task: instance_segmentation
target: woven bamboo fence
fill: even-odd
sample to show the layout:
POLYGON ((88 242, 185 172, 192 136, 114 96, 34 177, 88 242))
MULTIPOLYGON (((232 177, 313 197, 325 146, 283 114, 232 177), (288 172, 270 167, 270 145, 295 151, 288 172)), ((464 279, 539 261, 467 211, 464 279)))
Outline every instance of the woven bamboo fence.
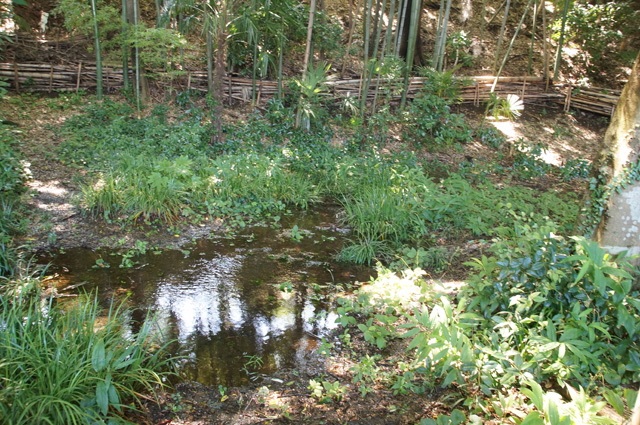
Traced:
MULTIPOLYGON (((498 96, 504 97, 508 94, 516 94, 526 103, 537 103, 544 104, 550 102, 560 104, 567 110, 574 108, 608 116, 612 115, 619 97, 619 92, 608 90, 575 88, 571 86, 551 85, 541 77, 500 77, 496 80, 493 76, 464 77, 469 83, 461 88, 460 97, 463 102, 478 105, 489 99, 492 91, 498 96)), ((96 89, 96 69, 94 64, 80 62, 74 65, 55 65, 28 63, 0 63, 0 79, 5 79, 14 91, 74 91, 96 89)), ((254 80, 232 76, 223 78, 224 94, 229 98, 244 102, 255 101, 259 104, 278 94, 278 82, 266 80, 254 80)), ((182 91, 187 89, 207 91, 207 73, 203 71, 185 71, 180 75, 165 79, 162 73, 157 73, 161 78, 152 80, 158 88, 182 91)), ((371 82, 368 93, 368 100, 379 99, 400 100, 402 92, 402 80, 374 79, 371 82)), ((361 91, 361 79, 329 79, 326 83, 329 95, 342 98, 349 97, 358 98, 361 91)), ((123 89, 123 68, 113 67, 103 67, 103 88, 108 93, 123 89)), ((417 96, 424 85, 425 78, 410 78, 407 95, 408 99, 417 96)))
POLYGON ((567 111, 571 108, 584 110, 599 114, 612 116, 619 99, 621 91, 605 89, 576 87, 568 86, 563 88, 565 95, 564 106, 564 110, 567 111))

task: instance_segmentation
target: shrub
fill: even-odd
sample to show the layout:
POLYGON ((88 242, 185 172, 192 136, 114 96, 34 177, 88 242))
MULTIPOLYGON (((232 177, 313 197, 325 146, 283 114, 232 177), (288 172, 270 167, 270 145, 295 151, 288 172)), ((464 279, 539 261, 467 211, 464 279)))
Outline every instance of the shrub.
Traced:
MULTIPOLYGON (((338 323, 347 328, 340 338, 350 342, 355 331, 372 347, 354 361, 353 381, 365 395, 373 385, 383 385, 397 393, 423 393, 436 385, 453 390, 463 406, 468 407, 479 422, 502 418, 506 423, 513 420, 513 408, 528 412, 527 423, 547 423, 559 410, 567 423, 603 423, 603 419, 595 416, 603 404, 592 400, 588 390, 602 390, 603 382, 615 387, 637 381, 640 373, 640 357, 637 353, 640 334, 640 302, 637 291, 631 289, 633 277, 625 258, 612 258, 593 242, 579 238, 567 239, 556 236, 554 226, 519 222, 509 230, 502 230, 491 251, 493 255, 473 261, 474 272, 455 300, 438 289, 435 282, 422 280, 424 273, 420 268, 395 274, 380 266, 375 281, 362 287, 351 297, 338 300, 338 323), (567 381, 579 389, 570 402, 562 402, 558 394, 541 390, 540 382, 562 385, 567 381), (536 410, 532 411, 524 396, 532 400, 536 410), (397 355, 399 346, 405 347, 404 356, 397 355), (392 344, 394 349, 389 352, 380 350, 392 344)), ((610 391, 603 391, 608 400, 614 400, 617 411, 624 411, 624 402, 610 391)))
POLYGON ((453 114, 450 109, 450 101, 437 95, 429 94, 415 98, 408 110, 408 120, 404 134, 405 139, 422 146, 435 150, 451 147, 459 143, 467 143, 471 141, 472 131, 465 121, 462 114, 453 114))
POLYGON ((25 177, 22 164, 20 162, 19 156, 13 148, 13 146, 17 141, 17 135, 10 127, 0 122, 0 195, 19 194, 24 192, 25 188, 23 184, 25 177))
POLYGON ((637 292, 632 290, 633 277, 624 258, 616 259, 608 254, 594 242, 580 238, 566 239, 556 236, 554 226, 520 223, 512 230, 503 230, 502 236, 492 249, 493 256, 470 263, 477 271, 464 293, 468 301, 467 309, 483 316, 487 321, 504 330, 501 335, 510 347, 527 351, 521 356, 531 372, 543 378, 554 376, 559 380, 573 379, 587 386, 594 380, 603 379, 613 385, 637 379, 640 372, 640 356, 636 355, 640 337, 640 302, 637 292))

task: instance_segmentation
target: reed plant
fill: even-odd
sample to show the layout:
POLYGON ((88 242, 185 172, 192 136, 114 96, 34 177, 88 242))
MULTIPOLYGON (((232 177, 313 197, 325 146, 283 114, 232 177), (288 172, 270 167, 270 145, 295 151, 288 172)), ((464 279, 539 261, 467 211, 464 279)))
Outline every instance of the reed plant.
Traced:
POLYGON ((127 312, 117 307, 112 307, 104 318, 95 298, 82 298, 73 305, 59 306, 54 300, 41 298, 41 280, 33 278, 24 278, 18 282, 6 283, 20 289, 14 297, 5 291, 0 296, 0 379, 0 413, 3 423, 14 425, 23 424, 67 424, 126 423, 127 412, 134 410, 140 399, 164 386, 163 380, 169 373, 170 362, 152 330, 151 320, 146 322, 136 334, 127 333, 127 312))
POLYGON ((284 158, 271 158, 265 155, 227 155, 214 160, 203 158, 194 160, 181 156, 173 160, 165 159, 150 160, 141 156, 123 158, 111 171, 103 174, 97 182, 83 187, 83 202, 86 209, 94 214, 102 214, 106 218, 121 216, 134 220, 142 218, 146 221, 159 220, 166 223, 173 223, 185 214, 187 210, 202 213, 225 215, 246 214, 258 215, 263 212, 290 207, 306 208, 321 199, 320 190, 307 175, 290 171, 284 158), (247 210, 247 205, 256 207, 247 210))
POLYGON ((370 263, 373 258, 386 259, 404 243, 411 241, 417 241, 429 232, 421 215, 421 208, 413 208, 422 203, 422 199, 416 196, 416 192, 405 190, 393 190, 393 188, 372 188, 359 192, 354 198, 343 201, 344 213, 343 222, 348 223, 353 229, 354 240, 352 246, 347 246, 340 256, 343 260, 349 258, 358 263, 370 263))
POLYGON ((265 155, 232 155, 217 159, 214 163, 215 173, 208 178, 214 183, 212 190, 212 195, 217 198, 227 199, 244 200, 251 202, 270 201, 278 201, 290 206, 305 208, 321 199, 321 194, 319 189, 307 175, 289 170, 286 157, 272 157, 265 155))

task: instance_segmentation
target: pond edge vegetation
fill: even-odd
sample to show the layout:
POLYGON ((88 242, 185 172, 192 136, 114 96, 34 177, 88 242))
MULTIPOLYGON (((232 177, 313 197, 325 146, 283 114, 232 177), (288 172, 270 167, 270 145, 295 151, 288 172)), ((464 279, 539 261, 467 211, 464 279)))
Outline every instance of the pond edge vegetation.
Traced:
MULTIPOLYGON (((638 380, 640 360, 637 355, 640 307, 632 270, 622 257, 614 258, 579 236, 577 196, 567 193, 537 191, 504 181, 525 182, 545 174, 586 183, 588 171, 582 162, 553 168, 536 157, 540 147, 522 144, 510 154, 501 135, 488 127, 471 128, 438 93, 443 87, 431 87, 402 114, 383 109, 364 122, 347 112, 337 118, 344 131, 342 143, 334 147, 335 129, 321 124, 332 112, 319 98, 307 123, 311 132, 295 127, 299 104, 271 102, 265 114, 226 128, 225 143, 210 144, 212 118, 206 100, 187 92, 175 97, 178 116, 165 105, 156 105, 142 118, 131 104, 113 101, 91 102, 65 123, 60 159, 88 171, 79 203, 85 214, 125 225, 171 230, 182 222, 223 218, 230 227, 259 223, 277 225, 281 215, 325 201, 340 203, 344 210, 341 220, 352 229, 351 242, 338 255, 339 260, 358 263, 380 262, 378 279, 351 299, 339 300, 344 346, 357 337, 372 345, 371 353, 346 353, 356 359, 351 384, 314 380, 308 388, 319 401, 335 403, 352 387, 364 395, 381 385, 395 392, 424 394, 436 386, 450 389, 456 409, 436 419, 425 418, 421 423, 481 423, 486 419, 519 424, 613 423, 597 415, 605 400, 622 416, 634 402, 636 393, 627 386, 638 380), (473 270, 465 287, 455 296, 436 291, 423 279, 424 271, 447 268, 454 254, 436 243, 441 236, 477 239, 492 252, 467 264, 473 270), (443 177, 431 178, 429 167, 410 150, 457 149, 476 140, 504 153, 499 162, 465 162, 443 177), (390 128, 400 129, 408 149, 381 155, 390 128), (386 349, 391 343, 402 347, 404 354, 393 370, 384 370, 386 349), (558 395, 562 388, 578 388, 568 402, 558 395), (393 298, 407 290, 412 296, 393 298)), ((159 347, 149 348, 148 331, 126 336, 119 327, 94 330, 95 308, 90 297, 81 309, 61 310, 42 301, 38 280, 11 278, 3 287, 2 358, 11 359, 12 339, 21 332, 44 338, 33 343, 56 347, 49 339, 68 332, 85 336, 75 345, 87 369, 88 399, 69 395, 61 409, 52 401, 49 416, 54 423, 63 416, 68 423, 118 420, 123 394, 137 398, 139 386, 151 391, 164 384, 159 374, 166 362, 159 347), (67 322, 86 325, 81 329, 65 328, 67 322)), ((22 224, 15 213, 25 176, 13 149, 2 151, 7 160, 2 193, 8 225, 3 227, 3 275, 20 274, 18 249, 10 243, 22 224)), ((21 413, 7 410, 23 387, 3 386, 0 405, 16 423, 22 423, 21 413)), ((28 379, 3 374, 5 382, 30 384, 28 379)), ((3 124, 3 137, 14 141, 15 131, 3 124)), ((0 368, 8 374, 11 360, 0 368)), ((63 354, 52 347, 54 357, 63 354)))

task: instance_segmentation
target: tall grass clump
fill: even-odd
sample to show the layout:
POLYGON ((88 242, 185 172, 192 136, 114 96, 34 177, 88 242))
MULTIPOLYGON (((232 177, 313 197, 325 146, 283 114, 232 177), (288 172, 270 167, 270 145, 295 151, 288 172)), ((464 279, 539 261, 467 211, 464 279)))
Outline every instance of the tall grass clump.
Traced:
POLYGON ((165 223, 172 223, 181 218, 197 214, 208 214, 222 217, 242 214, 256 218, 264 214, 283 210, 290 207, 305 208, 321 199, 318 187, 305 175, 288 170, 284 157, 271 158, 265 155, 244 155, 227 155, 214 159, 201 158, 196 160, 183 156, 173 159, 151 159, 143 156, 127 157, 117 163, 111 171, 102 174, 94 183, 83 187, 83 200, 86 209, 107 219, 125 218, 131 220, 143 219, 147 221, 158 220, 165 223))
POLYGON ((413 165, 402 165, 379 160, 375 163, 350 159, 339 162, 332 175, 334 190, 342 190, 344 213, 341 221, 354 229, 351 244, 347 245, 339 255, 340 260, 368 263, 374 259, 387 260, 407 246, 430 248, 435 235, 461 236, 490 238, 496 236, 501 228, 510 227, 524 217, 535 222, 543 223, 549 218, 559 224, 558 231, 564 235, 570 232, 578 212, 578 202, 556 202, 559 195, 571 200, 569 195, 563 195, 553 192, 542 192, 523 187, 505 185, 500 187, 490 183, 473 185, 458 175, 453 175, 437 184, 430 179, 421 168, 413 165))
POLYGON ((289 164, 286 157, 249 154, 231 155, 216 159, 212 164, 212 177, 215 181, 215 185, 211 187, 211 193, 214 198, 220 200, 228 199, 235 200, 243 200, 249 202, 263 202, 267 205, 274 202, 280 202, 286 205, 302 208, 306 208, 311 204, 320 200, 321 193, 317 187, 307 175, 289 169, 289 164))
POLYGON ((339 259, 357 263, 370 263, 375 257, 379 260, 388 260, 404 243, 412 241, 418 243, 428 232, 425 221, 421 216, 421 210, 420 206, 428 189, 423 187, 419 194, 412 190, 407 190, 379 187, 364 189, 351 199, 343 201, 344 213, 343 221, 353 228, 353 237, 352 244, 344 248, 339 255, 339 259))
POLYGON ((41 284, 39 279, 28 278, 18 282, 10 282, 5 285, 21 288, 14 297, 5 292, 0 295, 0 399, 0 413, 4 424, 69 424, 126 423, 127 411, 136 410, 135 405, 144 394, 151 394, 163 386, 163 379, 169 372, 169 363, 164 350, 158 348, 157 339, 153 334, 151 322, 147 321, 136 334, 127 334, 127 316, 125 311, 112 307, 104 320, 95 299, 83 298, 73 305, 58 306, 54 301, 41 298, 39 288, 41 284))

